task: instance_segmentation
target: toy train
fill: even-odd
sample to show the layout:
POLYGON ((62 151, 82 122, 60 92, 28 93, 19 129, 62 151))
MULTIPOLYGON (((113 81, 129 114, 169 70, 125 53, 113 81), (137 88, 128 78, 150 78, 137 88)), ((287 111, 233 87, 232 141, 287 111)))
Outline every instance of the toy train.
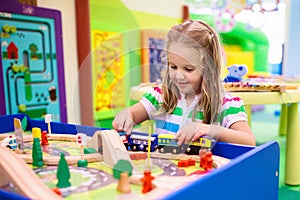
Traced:
POLYGON ((195 141, 188 144, 180 145, 180 147, 177 143, 177 140, 174 140, 174 135, 172 134, 160 134, 158 137, 158 149, 160 153, 171 153, 176 154, 185 153, 189 155, 198 155, 201 148, 202 149, 206 149, 210 150, 212 149, 216 142, 215 140, 208 136, 203 136, 199 138, 195 141))
POLYGON ((15 150, 17 147, 17 141, 15 136, 9 135, 11 136, 6 137, 2 142, 1 140, 1 146, 6 147, 7 147, 12 150, 15 150))
MULTIPOLYGON (((128 143, 127 146, 127 150, 136 151, 148 151, 148 145, 149 135, 146 133, 136 132, 132 132, 131 135, 127 136, 128 143)), ((150 150, 151 152, 155 151, 158 147, 158 134, 152 134, 150 137, 151 142, 150 146, 150 150)), ((124 144, 124 139, 123 142, 124 144)))
MULTIPOLYGON (((150 147, 150 151, 152 152, 156 150, 157 150, 161 153, 169 153, 176 154, 185 153, 191 155, 198 155, 201 148, 209 149, 209 150, 213 148, 213 147, 216 142, 215 140, 208 136, 203 136, 196 140, 196 141, 189 143, 191 144, 179 145, 177 144, 177 140, 174 139, 174 135, 172 134, 152 134, 150 138, 151 142, 150 147)), ((124 135, 121 135, 124 144, 129 151, 148 151, 148 145, 149 135, 146 133, 136 132, 132 132, 131 135, 127 136, 127 141, 125 138, 124 140, 124 135)))

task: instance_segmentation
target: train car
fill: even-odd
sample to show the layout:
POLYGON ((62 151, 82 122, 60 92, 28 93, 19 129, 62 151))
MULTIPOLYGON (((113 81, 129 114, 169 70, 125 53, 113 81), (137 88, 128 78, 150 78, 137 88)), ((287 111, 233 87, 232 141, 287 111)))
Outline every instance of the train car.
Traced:
POLYGON ((159 134, 158 139, 158 148, 159 152, 164 153, 171 153, 176 154, 185 153, 191 155, 198 155, 200 150, 200 149, 204 149, 211 150, 215 143, 215 140, 208 136, 203 136, 187 145, 186 144, 178 146, 177 141, 178 140, 174 140, 174 135, 172 134, 159 134))
POLYGON ((11 150, 15 150, 17 147, 17 141, 15 136, 9 135, 11 136, 6 137, 2 142, 1 140, 1 146, 10 148, 11 150))
POLYGON ((158 137, 158 151, 161 153, 169 153, 178 154, 183 153, 185 152, 184 147, 185 146, 180 146, 177 144, 177 140, 174 139, 174 135, 172 134, 159 134, 158 137))
POLYGON ((216 142, 214 139, 208 136, 204 135, 205 136, 202 136, 195 141, 190 143, 189 146, 186 150, 186 154, 193 155, 198 155, 200 150, 201 149, 205 149, 210 151, 212 149, 216 142))
MULTIPOLYGON (((131 135, 128 136, 128 145, 127 149, 131 151, 143 151, 147 152, 148 150, 148 143, 149 137, 148 133, 136 132, 132 132, 131 135)), ((157 144, 158 138, 157 140, 158 134, 152 134, 150 138, 151 142, 150 146, 150 150, 151 152, 155 151, 158 147, 158 142, 157 144)))
POLYGON ((127 136, 126 132, 119 132, 120 137, 124 145, 125 145, 126 149, 128 149, 128 134, 127 136))

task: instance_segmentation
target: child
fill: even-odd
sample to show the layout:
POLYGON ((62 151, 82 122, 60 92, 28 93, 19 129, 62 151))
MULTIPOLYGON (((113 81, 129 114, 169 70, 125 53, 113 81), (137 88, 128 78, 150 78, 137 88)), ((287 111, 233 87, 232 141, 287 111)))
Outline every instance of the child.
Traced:
POLYGON ((130 134, 133 126, 149 119, 156 121, 156 133, 168 133, 174 134, 179 144, 188 143, 195 140, 203 135, 208 135, 217 140, 225 142, 249 145, 255 145, 255 138, 247 122, 247 118, 243 102, 240 98, 232 96, 224 91, 220 76, 221 70, 221 45, 218 36, 212 28, 204 22, 200 21, 187 20, 181 24, 173 26, 169 31, 167 35, 167 67, 165 76, 162 84, 162 88, 156 88, 144 95, 141 101, 117 114, 112 124, 114 129, 118 131, 124 131, 130 134))

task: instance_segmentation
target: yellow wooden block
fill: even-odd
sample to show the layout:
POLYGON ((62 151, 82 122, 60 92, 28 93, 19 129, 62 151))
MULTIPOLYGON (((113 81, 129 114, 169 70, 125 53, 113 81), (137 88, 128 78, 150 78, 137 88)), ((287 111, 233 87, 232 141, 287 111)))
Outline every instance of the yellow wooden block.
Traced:
POLYGON ((34 127, 33 129, 32 127, 32 132, 33 138, 39 138, 41 141, 41 129, 36 127, 34 127))

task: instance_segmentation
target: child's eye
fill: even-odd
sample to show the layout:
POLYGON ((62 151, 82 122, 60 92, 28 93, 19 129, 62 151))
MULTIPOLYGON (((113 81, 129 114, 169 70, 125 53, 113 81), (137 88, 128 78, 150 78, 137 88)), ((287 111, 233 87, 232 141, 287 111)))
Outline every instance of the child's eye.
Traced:
POLYGON ((194 69, 195 68, 191 68, 187 67, 184 69, 188 72, 192 72, 194 69))
POLYGON ((169 65, 170 68, 173 69, 177 69, 177 66, 173 65, 169 65))

